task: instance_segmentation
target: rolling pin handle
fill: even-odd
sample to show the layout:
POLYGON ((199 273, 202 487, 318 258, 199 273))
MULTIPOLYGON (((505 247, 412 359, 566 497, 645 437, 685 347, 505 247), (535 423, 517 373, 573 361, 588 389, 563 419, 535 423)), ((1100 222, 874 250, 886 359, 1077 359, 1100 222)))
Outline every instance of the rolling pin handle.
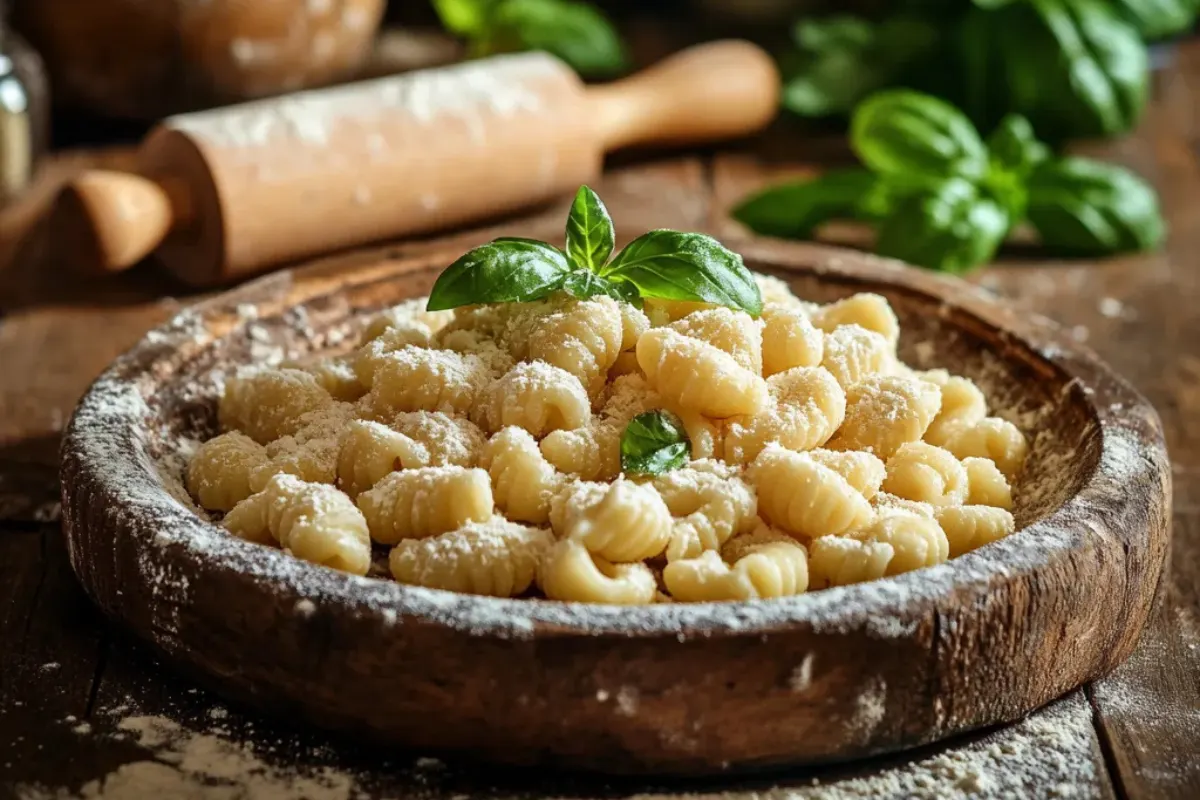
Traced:
POLYGON ((69 250, 64 255, 70 266, 88 272, 118 272, 133 266, 153 251, 172 229, 177 215, 167 191, 155 181, 134 174, 97 170, 86 172, 67 184, 60 193, 54 207, 54 229, 58 231, 59 245, 69 250))
POLYGON ((700 142, 744 136, 764 128, 777 115, 781 79, 772 58, 758 46, 746 41, 722 40, 689 48, 627 79, 588 89, 588 97, 605 151, 636 145, 654 144, 671 145, 700 142))

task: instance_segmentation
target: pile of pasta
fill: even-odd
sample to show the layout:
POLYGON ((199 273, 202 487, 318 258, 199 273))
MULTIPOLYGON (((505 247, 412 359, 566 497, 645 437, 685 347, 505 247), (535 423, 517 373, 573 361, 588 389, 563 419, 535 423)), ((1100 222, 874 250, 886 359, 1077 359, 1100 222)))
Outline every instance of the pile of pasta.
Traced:
POLYGON ((301 559, 363 576, 371 569, 373 546, 390 548, 389 571, 398 582, 465 593, 614 604, 752 600, 877 579, 937 564, 1014 532, 1011 484, 1024 465, 1027 440, 1011 422, 989 415, 985 396, 972 381, 940 370, 915 371, 897 359, 898 320, 883 296, 863 293, 824 306, 803 302, 778 279, 756 275, 765 302, 762 316, 696 303, 647 301, 644 310, 605 297, 488 305, 427 313, 423 300, 409 301, 372 318, 359 348, 344 356, 241 371, 227 381, 218 411, 223 433, 201 445, 187 467, 187 488, 201 507, 224 513, 223 526, 239 538, 281 548, 301 559), (655 475, 622 474, 621 437, 630 419, 654 409, 676 414, 688 434, 691 459, 684 467, 655 475))

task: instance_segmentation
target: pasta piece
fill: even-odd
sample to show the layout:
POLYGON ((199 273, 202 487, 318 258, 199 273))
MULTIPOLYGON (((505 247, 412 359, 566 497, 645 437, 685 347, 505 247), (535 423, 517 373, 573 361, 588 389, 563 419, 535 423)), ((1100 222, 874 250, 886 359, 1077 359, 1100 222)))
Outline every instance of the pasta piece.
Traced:
POLYGON ((254 468, 250 474, 250 488, 256 492, 261 491, 275 474, 291 474, 307 482, 333 484, 337 479, 337 458, 340 441, 353 408, 347 403, 335 403, 323 409, 303 415, 300 419, 300 426, 294 435, 284 436, 266 445, 267 463, 254 468))
POLYGON ((726 563, 733 564, 756 547, 761 545, 778 542, 793 543, 798 542, 795 538, 785 533, 772 528, 760 519, 755 521, 753 528, 750 532, 735 536, 725 543, 720 550, 721 557, 726 563))
POLYGON ((515 597, 527 591, 534 581, 539 563, 555 542, 549 530, 526 527, 497 517, 483 522, 471 522, 455 530, 429 538, 402 541, 390 551, 389 564, 393 577, 401 583, 468 594, 501 597, 515 597))
POLYGON ((667 589, 675 600, 689 602, 751 600, 784 597, 803 593, 808 585, 808 564, 806 550, 796 542, 777 541, 749 546, 732 567, 726 564, 715 551, 709 550, 697 557, 668 563, 663 575, 667 589))
POLYGON ((669 324, 671 329, 691 338, 706 342, 730 355, 742 367, 757 375, 763 372, 762 333, 758 323, 746 313, 722 307, 695 311, 676 322, 669 324))
POLYGON ((417 298, 402 302, 373 316, 365 329, 361 340, 364 344, 380 336, 390 329, 405 328, 420 330, 424 338, 425 346, 434 334, 454 320, 455 316, 454 310, 426 311, 427 299, 417 298))
POLYGON ((663 552, 672 533, 672 518, 668 507, 653 486, 633 483, 622 478, 608 484, 577 482, 555 497, 551 507, 550 520, 553 528, 560 537, 581 541, 589 551, 610 562, 632 562, 654 557, 663 552))
POLYGON ((261 544, 276 542, 284 549, 300 559, 357 575, 365 575, 371 564, 371 553, 367 522, 348 497, 331 486, 307 483, 292 475, 281 474, 272 478, 261 492, 251 495, 229 511, 222 523, 234 536, 261 544))
POLYGON ((793 452, 774 444, 765 448, 748 470, 747 475, 756 488, 759 500, 759 513, 768 523, 790 534, 812 538, 839 534, 867 524, 873 515, 870 504, 846 479, 831 469, 822 465, 807 454, 793 452))
POLYGON ((961 461, 967 473, 968 485, 967 504, 989 506, 1010 510, 1014 507, 1010 485, 1004 475, 992 461, 985 458, 969 457, 961 461))
POLYGON ((649 318, 643 311, 628 303, 618 303, 622 324, 622 338, 619 350, 623 353, 633 351, 636 347, 637 342, 644 333, 650 329, 651 325, 649 318))
POLYGON ((822 445, 831 437, 842 423, 846 407, 844 394, 830 373, 820 368, 798 367, 773 376, 768 380, 771 402, 765 411, 756 415, 735 417, 727 421, 722 447, 723 457, 727 462, 739 464, 751 462, 768 443, 777 443, 788 449, 803 451, 822 445))
POLYGON ((885 463, 871 453, 860 451, 833 451, 821 449, 808 451, 813 460, 839 474, 869 501, 880 489, 886 476, 885 463))
POLYGON ((451 351, 406 347, 381 357, 378 361, 367 403, 375 414, 418 411, 440 411, 452 413, 465 413, 470 409, 479 394, 493 377, 485 361, 476 355, 464 355, 451 351))
POLYGON ((420 463, 414 462, 413 466, 444 466, 451 465, 471 467, 477 464, 486 438, 482 431, 467 419, 456 417, 440 412, 417 411, 400 413, 392 417, 390 427, 408 437, 423 448, 425 454, 420 463))
POLYGON ((608 376, 610 380, 627 375, 635 375, 642 376, 641 368, 637 361, 636 352, 632 351, 623 351, 617 357, 609 371, 608 376))
POLYGON ((908 513, 879 514, 871 525, 849 533, 848 537, 865 541, 880 542, 890 544, 895 553, 887 566, 886 575, 894 575, 942 563, 949 557, 949 544, 946 535, 935 519, 908 513))
POLYGON ((576 376, 593 395, 603 388, 608 371, 621 351, 623 336, 623 320, 618 304, 609 297, 576 302, 559 311, 541 318, 529 338, 528 355, 530 359, 545 361, 576 376))
POLYGON ((944 447, 960 459, 975 457, 991 459, 1010 481, 1022 471, 1028 448, 1027 441, 1019 429, 1009 421, 994 417, 988 417, 970 426, 956 429, 948 438, 944 447))
POLYGON ((688 337, 668 328, 652 329, 640 338, 637 349, 638 361, 649 383, 664 399, 678 407, 695 411, 707 417, 722 418, 742 414, 757 414, 766 407, 769 396, 766 382, 757 374, 739 365, 733 357, 713 345, 688 337))
POLYGON ((949 557, 953 558, 1010 535, 1015 531, 1015 522, 1011 513, 1005 509, 978 505, 967 505, 937 509, 936 519, 944 532, 949 544, 949 557))
POLYGON ((227 381, 219 406, 220 426, 225 430, 238 430, 261 444, 295 433, 300 426, 300 418, 311 411, 319 410, 331 404, 333 399, 312 374, 299 369, 262 369, 250 373, 234 376, 227 381))
POLYGON ((205 509, 227 511, 252 494, 250 475, 254 469, 267 462, 268 458, 265 448, 240 432, 235 431, 219 435, 203 443, 189 462, 186 475, 186 487, 193 498, 205 509))
POLYGON ((368 388, 362 384, 354 370, 352 361, 345 357, 325 358, 308 364, 292 361, 284 361, 280 367, 302 369, 315 377, 319 385, 338 401, 352 402, 363 396, 368 388))
POLYGON ((472 417, 485 431, 494 432, 508 426, 520 426, 539 439, 554 430, 581 428, 591 419, 591 403, 583 386, 577 378, 567 371, 541 361, 520 363, 502 377, 492 382, 481 394, 472 411, 472 417))
POLYGON ((817 589, 854 584, 883 578, 896 552, 889 542, 864 540, 829 535, 815 540, 810 544, 808 561, 810 588, 817 589))
POLYGON ((485 446, 481 464, 489 473, 496 505, 509 519, 544 525, 549 519, 551 499, 563 486, 566 480, 545 458, 540 451, 537 443, 527 431, 517 427, 508 427, 493 436, 485 446))
POLYGON ((934 507, 927 503, 904 499, 888 493, 880 491, 872 499, 872 506, 875 510, 877 516, 882 516, 900 514, 916 515, 930 519, 934 519, 934 507))
POLYGON ((762 316, 764 327, 762 333, 762 375, 768 377, 798 367, 815 367, 821 365, 824 349, 824 333, 814 325, 803 311, 794 307, 765 307, 762 316))
POLYGON ((702 302, 680 301, 652 298, 646 298, 644 302, 645 310, 654 327, 677 321, 697 311, 708 310, 719 307, 712 304, 702 302))
POLYGON ((674 518, 666 554, 668 562, 699 556, 703 551, 718 549, 735 534, 748 532, 756 522, 757 498, 752 488, 741 477, 723 475, 694 468, 688 468, 669 472, 656 478, 653 483, 674 518))
POLYGON ((853 386, 847 394, 847 408, 844 422, 838 432, 829 443, 829 450, 866 450, 885 460, 893 455, 903 443, 919 441, 940 408, 940 391, 936 386, 925 381, 897 376, 873 376, 853 386))
POLYGON ((771 306, 802 308, 808 304, 796 297, 786 282, 776 277, 757 273, 751 273, 758 287, 765 308, 771 306))
POLYGON ((859 293, 849 297, 820 307, 811 314, 814 325, 828 333, 834 333, 838 327, 855 325, 881 335, 891 346, 893 350, 898 340, 900 331, 899 322, 887 299, 880 295, 872 293, 859 293))
POLYGON ((410 438, 382 424, 370 421, 356 420, 350 423, 340 443, 337 466, 337 485, 353 499, 363 492, 368 490, 389 474, 400 469, 412 469, 427 465, 428 453, 424 447, 410 438))
POLYGON ((844 325, 825 336, 822 364, 846 391, 868 377, 887 372, 894 359, 893 345, 879 334, 856 325, 844 325))
POLYGON ((493 516, 493 497, 488 474, 483 469, 455 467, 426 467, 391 473, 372 488, 358 496, 357 504, 367 521, 372 538, 381 544, 396 545, 400 540, 425 538, 454 530, 470 522, 482 522, 493 516))
POLYGON ((431 347, 430 335, 426 326, 418 325, 387 328, 362 346, 350 356, 349 362, 359 383, 367 389, 373 386, 375 373, 387 355, 405 350, 410 347, 425 349, 431 347))
POLYGON ((931 370, 917 374, 921 378, 940 387, 942 394, 942 403, 940 412, 931 424, 925 434, 925 440, 937 446, 944 446, 953 432, 957 429, 975 424, 983 419, 987 412, 986 400, 981 390, 970 380, 964 377, 952 376, 944 370, 931 370))
POLYGON ((887 477, 883 485, 885 491, 900 498, 927 503, 935 507, 961 505, 966 499, 968 491, 968 474, 962 463, 948 451, 923 442, 910 442, 901 446, 887 462, 887 477))
POLYGON ((569 431, 555 431, 541 441, 540 450, 549 463, 561 472, 573 475, 585 481, 610 481, 621 473, 620 452, 620 442, 624 427, 608 421, 594 422, 585 428, 569 431))
POLYGON ((538 584, 547 597, 554 600, 622 605, 640 605, 654 602, 657 594, 657 582, 651 570, 643 563, 614 564, 589 552, 580 541, 565 538, 554 545, 543 559, 538 569, 538 584))

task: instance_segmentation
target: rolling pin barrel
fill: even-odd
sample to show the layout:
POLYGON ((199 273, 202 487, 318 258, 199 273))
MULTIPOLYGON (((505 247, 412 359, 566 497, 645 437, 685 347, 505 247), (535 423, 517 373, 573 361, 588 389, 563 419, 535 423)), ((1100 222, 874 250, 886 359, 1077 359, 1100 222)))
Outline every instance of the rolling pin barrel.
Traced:
POLYGON ((765 125, 775 113, 779 79, 767 54, 746 42, 718 42, 684 51, 641 74, 589 90, 563 62, 541 53, 512 55, 169 118, 148 137, 140 152, 139 175, 88 172, 65 189, 55 210, 65 228, 75 232, 96 269, 123 270, 154 250, 167 268, 193 285, 217 285, 300 258, 369 242, 436 230, 505 213, 565 193, 598 176, 606 150, 632 145, 706 140, 747 134, 765 125))

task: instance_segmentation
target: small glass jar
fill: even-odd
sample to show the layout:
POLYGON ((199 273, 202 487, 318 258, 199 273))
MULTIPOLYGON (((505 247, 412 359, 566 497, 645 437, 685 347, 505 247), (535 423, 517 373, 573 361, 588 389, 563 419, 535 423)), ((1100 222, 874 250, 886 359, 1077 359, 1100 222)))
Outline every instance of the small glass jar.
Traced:
MULTIPOLYGON (((32 181, 39 161, 46 148, 49 116, 49 91, 43 63, 37 53, 8 27, 5 14, 0 19, 0 203, 7 203, 19 195, 32 181)), ((0 16, 5 10, 5 4, 0 1, 0 16)))

